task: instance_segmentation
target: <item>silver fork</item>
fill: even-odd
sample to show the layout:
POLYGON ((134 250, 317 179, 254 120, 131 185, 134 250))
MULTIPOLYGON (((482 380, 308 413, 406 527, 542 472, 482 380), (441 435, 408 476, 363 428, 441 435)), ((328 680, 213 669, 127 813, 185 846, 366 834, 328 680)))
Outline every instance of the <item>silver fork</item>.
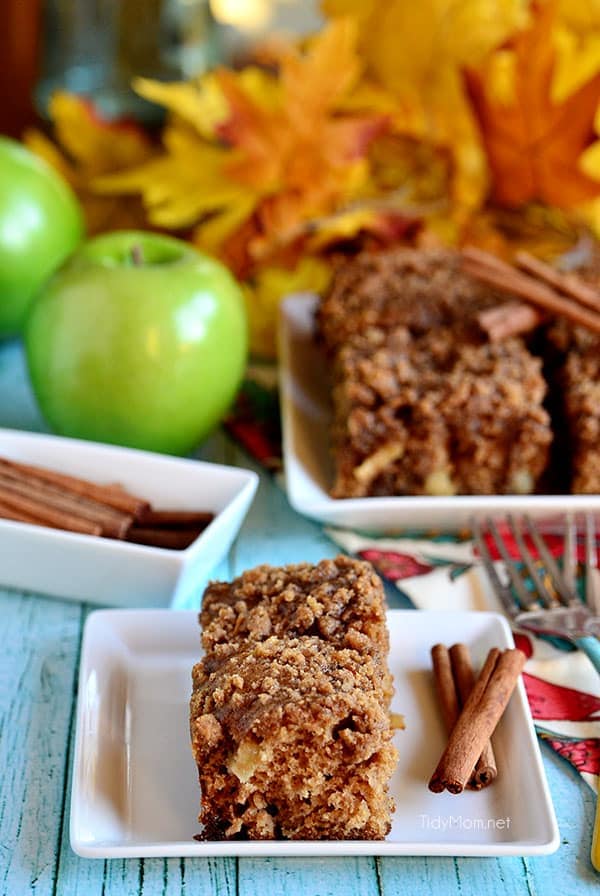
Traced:
MULTIPOLYGON (((517 565, 510 557, 495 522, 490 518, 484 522, 492 536, 508 573, 511 584, 504 584, 499 577, 484 539, 481 521, 473 521, 472 526, 477 547, 494 589, 506 611, 516 624, 535 633, 557 636, 567 639, 585 652, 600 674, 600 577, 593 515, 587 514, 585 518, 585 604, 580 600, 576 588, 576 547, 577 531, 575 519, 569 515, 565 520, 563 566, 562 571, 550 553, 539 531, 530 518, 525 515, 523 523, 537 549, 545 570, 552 583, 552 591, 548 588, 524 540, 522 532, 512 517, 508 516, 508 524, 517 544, 520 556, 528 572, 534 587, 533 592, 527 589, 517 565)), ((591 859, 594 868, 600 872, 600 794, 599 790, 592 840, 591 859)))
POLYGON ((549 588, 524 539, 522 529, 510 514, 507 518, 508 526, 515 539, 520 555, 533 585, 533 591, 529 590, 517 565, 510 557, 494 520, 490 518, 471 521, 475 542, 494 589, 504 608, 515 624, 534 633, 562 637, 583 650, 600 674, 600 578, 594 518, 592 514, 586 514, 585 522, 585 604, 579 599, 576 587, 576 548, 577 530, 575 518, 568 515, 565 520, 563 569, 559 568, 537 527, 528 515, 523 517, 523 525, 536 548, 546 573, 553 586, 549 588), (501 581, 484 538, 485 529, 489 530, 507 571, 511 583, 501 581))

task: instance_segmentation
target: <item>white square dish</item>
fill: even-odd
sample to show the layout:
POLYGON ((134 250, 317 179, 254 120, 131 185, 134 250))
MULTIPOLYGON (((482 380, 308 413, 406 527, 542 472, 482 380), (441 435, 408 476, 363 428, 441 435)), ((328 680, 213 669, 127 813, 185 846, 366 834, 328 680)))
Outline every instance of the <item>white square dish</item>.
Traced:
POLYGON ((314 312, 318 298, 302 294, 289 296, 282 304, 279 347, 280 367, 280 393, 286 490, 291 505, 302 514, 328 524, 371 532, 391 534, 405 530, 442 529, 446 531, 457 531, 466 527, 473 516, 526 512, 535 518, 548 518, 566 511, 600 513, 600 495, 463 496, 437 497, 420 496, 374 497, 355 499, 334 499, 327 493, 334 475, 329 447, 331 412, 326 362, 314 339, 314 312))
POLYGON ((446 741, 432 686, 429 650, 436 641, 468 643, 476 663, 481 663, 491 646, 508 647, 514 642, 504 617, 486 612, 455 613, 397 610, 387 612, 391 640, 390 667, 394 675, 395 694, 392 709, 405 715, 406 730, 395 733, 400 759, 390 787, 396 803, 392 829, 385 841, 245 841, 199 842, 197 771, 191 754, 188 724, 192 666, 200 657, 199 632, 196 613, 158 610, 136 611, 99 611, 89 616, 84 632, 79 685, 70 826, 71 847, 81 856, 103 858, 190 856, 463 855, 527 855, 552 853, 559 845, 558 830, 524 689, 520 682, 493 737, 500 775, 489 789, 457 795, 430 793, 426 785, 446 741))
POLYGON ((258 476, 252 471, 67 438, 0 429, 0 455, 17 461, 45 467, 100 483, 118 482, 130 491, 160 507, 183 510, 211 510, 216 517, 186 550, 172 550, 46 528, 0 519, 0 539, 2 544, 1 585, 72 599, 121 606, 164 606, 172 599, 182 600, 197 588, 200 571, 205 574, 222 559, 237 533, 250 505, 258 483, 258 476))

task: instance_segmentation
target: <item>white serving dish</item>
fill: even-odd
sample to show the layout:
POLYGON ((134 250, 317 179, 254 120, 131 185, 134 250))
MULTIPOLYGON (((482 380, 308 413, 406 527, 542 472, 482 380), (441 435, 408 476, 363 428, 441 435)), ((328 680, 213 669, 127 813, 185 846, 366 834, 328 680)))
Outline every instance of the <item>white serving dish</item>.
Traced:
POLYGON ((473 516, 526 512, 535 518, 548 518, 566 511, 600 513, 600 495, 464 496, 440 497, 415 496, 333 499, 327 494, 334 475, 329 448, 331 412, 326 364, 321 351, 314 341, 314 312, 317 300, 315 296, 293 295, 283 301, 280 322, 280 393, 286 490, 291 505, 302 514, 331 525, 387 534, 409 530, 442 529, 446 531, 456 531, 466 527, 473 516))
POLYGON ((0 585, 83 601, 122 606, 164 606, 171 600, 184 600, 186 595, 197 589, 200 574, 204 575, 221 560, 235 537, 251 503, 258 481, 256 474, 247 470, 72 439, 0 429, 0 456, 52 469, 100 483, 118 482, 133 493, 149 500, 158 508, 208 510, 215 512, 215 519, 186 550, 170 550, 46 528, 0 519, 0 585))
POLYGON ((512 634, 503 616, 485 612, 450 613, 391 609, 387 615, 391 638, 390 667, 394 675, 395 694, 392 709, 405 715, 406 729, 395 734, 400 759, 390 787, 397 804, 392 830, 385 841, 253 841, 197 842, 193 836, 198 834, 199 788, 189 740, 189 703, 192 667, 201 654, 196 613, 180 611, 97 611, 88 618, 84 632, 79 684, 70 825, 71 846, 80 856, 104 858, 189 856, 464 855, 527 855, 552 853, 559 846, 558 830, 524 689, 520 682, 493 737, 500 775, 492 786, 479 792, 467 791, 460 795, 430 793, 426 784, 441 754, 446 738, 432 686, 429 650, 434 643, 464 641, 469 645, 475 662, 480 665, 491 646, 513 646, 512 634))

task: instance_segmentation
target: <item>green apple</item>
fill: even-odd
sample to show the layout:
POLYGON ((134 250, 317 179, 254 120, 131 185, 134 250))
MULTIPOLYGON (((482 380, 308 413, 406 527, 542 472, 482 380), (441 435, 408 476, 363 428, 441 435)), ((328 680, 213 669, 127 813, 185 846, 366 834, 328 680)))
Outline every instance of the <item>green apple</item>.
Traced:
POLYGON ((34 294, 47 277, 61 264, 79 243, 83 236, 82 218, 78 202, 68 186, 52 168, 17 142, 6 138, 0 138, 0 338, 19 334, 28 306, 34 294))
POLYGON ((227 268, 178 239, 151 233, 122 231, 103 235, 86 242, 41 290, 32 305, 25 329, 25 344, 31 381, 42 412, 50 425, 59 434, 175 454, 188 454, 225 414, 242 380, 247 353, 247 326, 242 292, 227 268))

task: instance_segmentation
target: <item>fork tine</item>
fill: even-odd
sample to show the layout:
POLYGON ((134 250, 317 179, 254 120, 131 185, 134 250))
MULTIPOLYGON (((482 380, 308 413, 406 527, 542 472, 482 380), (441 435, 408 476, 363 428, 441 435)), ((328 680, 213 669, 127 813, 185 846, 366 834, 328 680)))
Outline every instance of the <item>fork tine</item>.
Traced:
POLYGON ((500 579, 497 572, 492 558, 484 538, 480 521, 476 519, 471 519, 471 526, 475 542, 484 567, 490 579, 494 591, 500 600, 507 614, 512 617, 516 616, 519 611, 519 607, 514 600, 512 594, 510 587, 506 586, 500 579))
POLYGON ((487 522, 499 552, 504 562, 512 584, 523 610, 527 609, 535 604, 524 584, 521 576, 510 556, 502 539, 493 519, 489 518, 487 522))
POLYGON ((537 549, 545 568, 549 573, 553 582, 553 585, 562 603, 567 606, 571 605, 577 598, 576 593, 570 589, 554 558, 551 554, 539 530, 532 519, 526 514, 524 519, 530 536, 537 549))
POLYGON ((585 586, 586 602, 591 611, 596 614, 600 614, 600 573, 598 569, 598 559, 596 542, 595 523, 593 514, 589 513, 585 515, 585 586))
POLYGON ((577 592, 576 576, 577 570, 577 528, 576 521, 572 513, 568 513, 565 519, 565 528, 563 558, 563 577, 569 590, 576 598, 577 592))
MULTIPOLYGON (((508 523, 519 549, 520 556, 524 563, 537 592, 537 596, 544 607, 549 608, 556 604, 554 596, 549 592, 536 567, 535 561, 530 552, 527 546, 520 530, 516 525, 512 514, 508 514, 508 523)), ((531 595, 528 594, 529 602, 531 601, 531 595)))

